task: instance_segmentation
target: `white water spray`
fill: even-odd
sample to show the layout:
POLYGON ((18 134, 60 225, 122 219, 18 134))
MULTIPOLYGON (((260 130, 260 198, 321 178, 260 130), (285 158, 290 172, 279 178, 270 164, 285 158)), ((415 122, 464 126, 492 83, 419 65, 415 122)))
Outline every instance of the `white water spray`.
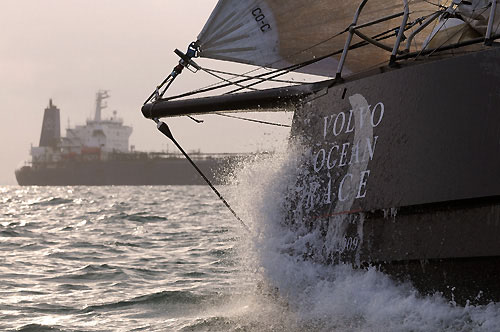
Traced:
POLYGON ((286 312, 270 307, 257 309, 274 313, 266 316, 272 326, 279 320, 282 331, 306 330, 311 331, 500 331, 500 305, 496 303, 478 306, 469 305, 462 307, 448 301, 439 294, 431 296, 422 296, 408 283, 399 283, 374 268, 357 270, 345 264, 325 265, 307 257, 313 247, 334 250, 342 249, 341 237, 330 237, 326 242, 321 235, 319 227, 309 228, 289 220, 290 210, 295 208, 287 198, 291 191, 300 196, 303 188, 297 181, 298 172, 304 172, 299 166, 303 157, 298 147, 288 146, 282 151, 268 156, 261 156, 241 164, 237 169, 235 176, 237 183, 233 188, 231 201, 252 229, 252 235, 240 255, 255 279, 263 280, 280 294, 275 298, 275 306, 283 309, 283 300, 286 304, 286 312))

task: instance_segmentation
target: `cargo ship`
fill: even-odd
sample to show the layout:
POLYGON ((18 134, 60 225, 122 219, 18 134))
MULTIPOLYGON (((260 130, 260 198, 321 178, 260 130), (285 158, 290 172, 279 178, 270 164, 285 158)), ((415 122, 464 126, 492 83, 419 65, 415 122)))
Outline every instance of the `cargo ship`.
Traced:
MULTIPOLYGON (((19 185, 61 186, 74 185, 200 185, 206 183, 181 154, 164 152, 139 152, 129 145, 129 138, 132 133, 132 127, 123 124, 123 120, 118 117, 116 110, 110 118, 103 118, 103 111, 106 106, 105 99, 109 98, 108 91, 101 90, 96 93, 96 106, 94 118, 87 120, 86 124, 67 129, 64 138, 60 133, 60 110, 50 100, 44 114, 39 146, 30 148, 31 160, 14 172, 19 185)), ((197 152, 191 154, 191 158, 212 183, 219 184, 223 183, 223 174, 229 171, 230 165, 242 158, 243 154, 206 154, 197 152)))

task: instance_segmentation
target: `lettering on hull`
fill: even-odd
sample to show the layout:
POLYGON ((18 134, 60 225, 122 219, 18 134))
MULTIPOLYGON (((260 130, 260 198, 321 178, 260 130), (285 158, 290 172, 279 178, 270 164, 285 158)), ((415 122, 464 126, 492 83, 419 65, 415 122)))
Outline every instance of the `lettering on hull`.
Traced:
POLYGON ((325 114, 320 118, 304 119, 304 124, 309 128, 316 128, 312 135, 307 154, 309 157, 304 168, 309 170, 302 177, 301 183, 302 193, 298 200, 298 208, 301 212, 293 217, 300 220, 312 229, 319 228, 324 241, 322 256, 333 262, 338 261, 349 261, 359 264, 359 257, 363 239, 363 213, 359 207, 366 197, 372 173, 370 162, 375 158, 381 139, 378 135, 374 134, 376 128, 384 124, 385 104, 379 101, 371 104, 360 94, 355 94, 349 97, 350 110, 331 110, 330 114, 325 114))

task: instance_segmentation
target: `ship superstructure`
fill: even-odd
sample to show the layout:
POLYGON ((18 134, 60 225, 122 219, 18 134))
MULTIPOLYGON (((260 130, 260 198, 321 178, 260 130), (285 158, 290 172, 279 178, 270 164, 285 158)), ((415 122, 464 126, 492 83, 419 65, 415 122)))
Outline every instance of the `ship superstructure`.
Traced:
MULTIPOLYGON (((31 161, 15 172, 17 181, 21 185, 191 185, 204 184, 203 180, 192 170, 180 154, 174 153, 152 152, 142 152, 134 151, 133 147, 129 147, 129 139, 132 132, 132 127, 124 125, 122 119, 117 116, 117 112, 113 111, 112 116, 107 118, 103 116, 103 111, 107 106, 105 99, 109 98, 108 91, 101 90, 96 93, 95 115, 93 119, 88 119, 85 124, 66 129, 66 136, 60 136, 60 111, 50 98, 48 107, 45 109, 39 145, 30 149, 31 161)), ((216 174, 220 174, 220 170, 241 155, 235 154, 210 154, 194 153, 193 157, 211 180, 217 183, 221 183, 216 174)))
POLYGON ((132 133, 132 127, 123 125, 123 119, 116 117, 117 113, 115 110, 112 117, 106 119, 102 119, 102 110, 108 106, 103 101, 109 97, 107 91, 98 91, 96 98, 96 109, 94 119, 87 120, 86 125, 78 125, 74 128, 68 128, 66 132, 66 137, 62 138, 61 145, 62 153, 70 154, 73 153, 82 153, 81 149, 89 148, 104 153, 121 152, 125 153, 129 152, 129 138, 132 133))
POLYGON ((117 153, 129 153, 129 138, 132 133, 132 127, 123 125, 123 120, 117 117, 117 112, 113 111, 113 116, 109 118, 102 118, 102 110, 107 107, 104 100, 110 97, 106 90, 99 90, 96 96, 96 107, 94 119, 88 119, 85 125, 78 125, 73 128, 66 128, 66 136, 61 137, 60 132, 60 111, 53 103, 51 98, 49 105, 45 110, 39 146, 31 148, 31 153, 33 166, 41 166, 44 164, 70 159, 81 160, 107 160, 110 154, 117 153))

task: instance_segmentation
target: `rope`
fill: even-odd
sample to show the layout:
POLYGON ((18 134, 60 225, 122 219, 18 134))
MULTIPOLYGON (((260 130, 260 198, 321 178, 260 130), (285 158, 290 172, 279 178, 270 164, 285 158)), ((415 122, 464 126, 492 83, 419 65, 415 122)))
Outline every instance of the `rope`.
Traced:
MULTIPOLYGON (((262 69, 264 67, 257 68, 249 71, 240 75, 238 74, 232 74, 236 77, 245 77, 249 78, 258 79, 262 76, 268 75, 281 71, 285 71, 283 74, 271 76, 271 78, 266 79, 261 79, 262 82, 269 81, 275 81, 279 82, 281 80, 273 80, 272 78, 277 77, 283 75, 292 71, 322 60, 329 57, 342 53, 342 50, 339 50, 324 56, 299 64, 293 65, 280 69, 275 70, 268 73, 262 74, 258 76, 245 76, 258 70, 262 69), (295 69, 296 65, 298 67, 295 69)), ((349 31, 349 26, 347 28, 322 41, 308 47, 286 57, 285 59, 290 58, 299 54, 307 51, 312 49, 333 39, 349 31)), ((391 32, 395 29, 389 29, 391 30, 377 34, 372 39, 381 40, 392 37, 392 35, 386 37, 381 39, 375 39, 391 32)), ((362 41, 360 46, 354 47, 356 44, 350 47, 349 49, 354 49, 369 44, 366 42, 362 41)), ((278 63, 280 60, 271 63, 265 66, 270 67, 274 64, 278 63)), ((247 86, 244 88, 248 88, 261 82, 257 82, 247 86)), ((240 90, 244 89, 243 87, 228 93, 233 93, 240 90)), ((194 90, 198 93, 206 92, 201 90, 194 90)), ((284 81, 287 83, 295 83, 297 82, 284 81)), ((219 88, 226 87, 227 86, 222 86, 219 88)), ((243 81, 238 81, 239 84, 243 81)))
MULTIPOLYGON (((213 91, 234 85, 238 86, 238 88, 224 94, 229 94, 253 87, 258 84, 265 82, 277 82, 297 84, 301 84, 302 83, 279 80, 275 80, 274 78, 284 75, 290 72, 301 68, 335 55, 342 53, 343 49, 331 53, 299 64, 291 65, 287 67, 273 70, 269 72, 253 76, 247 76, 248 74, 265 68, 261 67, 251 70, 243 74, 236 74, 223 72, 205 68, 202 69, 209 74, 218 78, 226 83, 220 82, 205 87, 181 94, 165 98, 166 101, 191 96, 197 94, 213 91), (233 75, 235 76, 230 79, 237 78, 243 78, 235 81, 223 78, 214 73, 233 75), (253 80, 260 80, 257 82, 246 85, 240 84, 253 80)), ((348 31, 348 27, 346 29, 316 44, 290 55, 289 57, 299 54, 331 40, 339 36, 348 31)), ((379 41, 393 37, 391 36, 394 28, 371 37, 379 41)), ((364 40, 353 45, 349 49, 351 50, 368 45, 364 40)), ((271 66, 279 61, 276 61, 268 65, 271 66)), ((408 30, 407 26, 404 30, 408 30)))
POLYGON ((231 85, 235 84, 234 85, 238 86, 243 89, 245 89, 247 88, 254 91, 257 91, 257 89, 249 88, 242 85, 240 85, 222 77, 214 73, 210 70, 208 70, 204 68, 200 67, 201 70, 221 80, 230 83, 231 85))
POLYGON ((425 2, 431 5, 438 7, 442 9, 445 9, 446 7, 442 5, 434 3, 428 0, 422 0, 425 2))
MULTIPOLYGON (((324 56, 309 60, 299 64, 295 64, 284 68, 272 70, 272 71, 254 76, 242 76, 245 78, 233 82, 226 80, 227 83, 221 83, 221 82, 210 85, 206 87, 181 94, 172 96, 165 99, 167 101, 191 96, 197 94, 208 92, 245 82, 257 79, 260 79, 262 82, 256 82, 246 86, 243 86, 226 94, 237 92, 263 82, 265 81, 271 81, 275 78, 314 63, 335 55, 342 53, 343 49, 341 49, 324 56), (272 76, 265 78, 264 77, 270 75, 272 76)), ((348 49, 352 50, 366 45, 369 43, 362 41, 353 45, 348 49)), ((373 37, 377 38, 393 31, 395 29, 391 29, 387 31, 373 37)), ((392 35, 388 35, 376 40, 383 40, 392 37, 392 35)), ((247 74, 262 69, 262 67, 244 73, 247 74)))
POLYGON ((205 88, 195 90, 185 93, 173 96, 165 99, 167 101, 182 98, 201 93, 208 92, 230 86, 235 84, 236 83, 240 83, 256 79, 258 79, 267 75, 285 70, 289 68, 295 68, 296 66, 297 65, 293 65, 282 69, 278 69, 268 73, 260 74, 254 77, 244 78, 235 82, 224 83, 220 83, 214 84, 205 88))
MULTIPOLYGON (((240 74, 222 71, 218 70, 210 69, 205 68, 205 70, 221 74, 230 75, 234 76, 232 77, 234 78, 239 77, 250 78, 254 79, 255 77, 256 76, 250 76, 245 74, 240 74)), ((263 81, 268 81, 273 82, 284 83, 297 84, 301 82, 286 80, 282 80, 268 79, 255 78, 257 79, 259 79, 263 81)))
POLYGON ((291 128, 291 126, 289 125, 284 124, 276 123, 260 120, 253 119, 236 116, 222 113, 218 112, 214 112, 212 113, 221 116, 242 120, 264 124, 291 128))
MULTIPOLYGON (((282 69, 275 70, 261 75, 260 76, 270 75, 274 73, 277 74, 273 75, 266 79, 270 81, 276 77, 281 76, 290 72, 304 67, 322 60, 337 54, 341 54, 343 52, 343 48, 332 53, 306 61, 302 63, 289 66, 282 69)), ((383 32, 371 37, 377 41, 381 41, 392 37, 392 33, 397 27, 383 32)), ((361 41, 349 47, 349 51, 355 49, 368 45, 369 43, 365 41, 361 41)), ((224 93, 229 94, 234 93, 258 84, 263 82, 255 82, 246 86, 224 93)), ((414 21, 413 24, 411 22, 406 28, 405 26, 405 31, 411 28, 415 23, 414 21)), ((329 38, 328 40, 332 39, 345 32, 344 31, 329 38)), ((317 44, 310 47, 310 48, 314 47, 320 44, 320 43, 317 44)), ((238 83, 240 83, 248 80, 243 80, 238 83)))
MULTIPOLYGON (((453 9, 453 10, 450 14, 441 25, 439 29, 424 47, 420 50, 419 54, 415 57, 415 60, 424 52, 427 47, 437 34, 437 33, 443 29, 446 24, 446 23, 456 12, 458 8, 458 6, 453 9)), ((464 26, 463 28, 457 31, 446 39, 444 42, 435 49, 431 53, 427 54, 427 57, 429 57, 437 51, 443 46, 450 40, 459 33, 464 31, 464 29, 468 26, 464 26)), ((463 20, 465 23, 469 24, 472 22, 472 18, 469 18, 469 22, 468 20, 463 20)), ((487 7, 479 14, 481 15, 489 8, 487 7)), ((477 8, 478 8, 479 2, 473 10, 474 13, 477 8)), ((436 25, 440 23, 438 22, 437 21, 436 25)))
MULTIPOLYGON (((307 61, 302 63, 290 66, 280 70, 275 71, 277 74, 270 77, 270 79, 283 75, 292 71, 297 70, 304 67, 327 58, 342 53, 344 49, 340 49, 332 53, 313 59, 307 61), (283 74, 278 72, 284 70, 283 74)), ((378 41, 384 40, 392 37, 392 33, 396 28, 393 28, 389 30, 378 34, 373 37, 373 38, 378 41)), ((369 44, 369 43, 365 41, 361 41, 349 47, 349 51, 350 50, 356 49, 369 44)), ((239 88, 226 93, 224 94, 229 94, 237 92, 243 89, 239 88)), ((246 88, 261 83, 259 82, 255 82, 244 87, 246 88)), ((268 73, 270 74, 274 72, 268 73)))
MULTIPOLYGON (((226 87, 234 84, 240 86, 237 84, 247 80, 256 79, 275 72, 283 70, 287 70, 287 68, 292 68, 296 65, 294 65, 266 73, 258 75, 253 77, 245 76, 256 71, 261 69, 265 67, 270 67, 274 64, 278 63, 281 60, 277 60, 277 61, 270 63, 265 66, 254 69, 244 73, 235 77, 246 77, 246 80, 242 81, 232 82, 230 80, 214 75, 208 69, 202 68, 204 71, 228 83, 222 84, 217 87, 220 83, 213 84, 201 89, 194 90, 190 92, 168 98, 165 100, 171 100, 175 99, 189 96, 200 93, 207 92, 226 87)), ((349 28, 347 28, 326 39, 313 45, 288 56, 285 59, 295 56, 299 54, 307 51, 331 40, 341 35, 349 30, 349 28)), ((319 61, 329 56, 336 54, 336 52, 332 54, 325 57, 322 57, 315 61, 311 62, 312 63, 319 61)), ((289 70, 284 73, 286 73, 293 70, 289 70)), ((249 87, 240 87, 244 89, 249 87)), ((212 70, 213 73, 217 71, 212 70)), ((267 81, 266 79, 261 81, 267 81)))
POLYGON ((209 185, 212 190, 218 197, 249 234, 250 229, 236 213, 229 204, 205 175, 198 167, 190 157, 175 139, 172 134, 167 124, 164 122, 157 119, 153 119, 157 124, 157 129, 161 132, 172 141, 184 156, 191 164, 205 181, 209 185))

